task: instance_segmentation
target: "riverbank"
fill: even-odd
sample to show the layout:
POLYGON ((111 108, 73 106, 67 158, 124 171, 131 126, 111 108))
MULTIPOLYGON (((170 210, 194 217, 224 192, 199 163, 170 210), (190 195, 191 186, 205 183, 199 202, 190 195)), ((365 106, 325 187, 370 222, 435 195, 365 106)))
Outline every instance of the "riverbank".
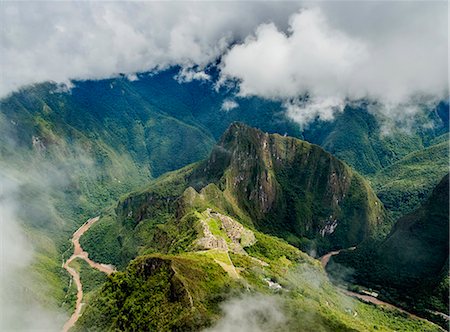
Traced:
POLYGON ((88 253, 84 251, 80 244, 79 239, 93 224, 99 220, 99 217, 95 217, 90 219, 74 232, 71 241, 73 245, 74 249, 72 256, 63 264, 63 268, 66 269, 71 276, 77 287, 77 297, 75 309, 68 321, 64 325, 62 331, 65 332, 69 331, 74 325, 81 315, 83 294, 83 289, 79 273, 74 268, 70 267, 70 263, 77 258, 81 259, 87 262, 91 267, 109 275, 110 274, 117 271, 114 266, 95 262, 90 259, 88 253))
MULTIPOLYGON (((340 291, 344 294, 362 301, 367 303, 371 303, 378 306, 382 306, 390 309, 397 310, 408 315, 413 318, 425 320, 431 323, 435 324, 435 323, 411 313, 393 304, 382 301, 376 297, 368 294, 362 294, 358 293, 339 287, 340 291)), ((328 264, 332 256, 337 255, 342 251, 355 250, 357 247, 352 247, 344 249, 329 252, 321 257, 319 259, 325 271, 328 264)), ((447 331, 438 325, 442 331, 447 331)))

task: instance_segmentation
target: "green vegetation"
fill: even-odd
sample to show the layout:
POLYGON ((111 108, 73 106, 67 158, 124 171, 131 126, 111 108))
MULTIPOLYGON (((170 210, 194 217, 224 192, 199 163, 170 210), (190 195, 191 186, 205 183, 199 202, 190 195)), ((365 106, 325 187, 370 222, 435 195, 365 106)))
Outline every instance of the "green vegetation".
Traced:
POLYGON ((69 264, 80 274, 80 280, 83 286, 83 302, 86 302, 90 295, 89 293, 93 292, 99 289, 107 279, 107 275, 106 274, 91 267, 85 260, 77 258, 69 264))
POLYGON ((446 313, 449 311, 448 302, 449 295, 448 290, 449 230, 449 191, 449 178, 447 174, 434 190, 430 197, 421 207, 399 219, 389 235, 385 239, 374 241, 369 240, 359 246, 356 250, 343 252, 333 258, 329 265, 330 272, 336 275, 342 275, 342 268, 340 264, 354 268, 356 273, 346 276, 349 280, 381 291, 383 296, 387 299, 419 313, 428 316, 427 310, 434 310, 446 313))
MULTIPOLYGON (((439 331, 436 326, 392 310, 384 310, 354 300, 340 293, 329 281, 319 263, 284 240, 257 231, 265 219, 265 202, 253 205, 249 199, 242 200, 245 190, 239 191, 238 182, 232 182, 237 178, 246 185, 248 195, 262 186, 269 198, 272 187, 277 189, 273 202, 279 202, 277 196, 297 180, 292 176, 291 184, 270 183, 271 175, 275 180, 287 161, 301 162, 302 158, 309 159, 319 170, 310 170, 317 180, 330 181, 339 194, 345 193, 349 203, 345 211, 351 215, 372 220, 382 216, 382 206, 365 182, 347 167, 318 148, 303 142, 279 136, 266 136, 262 132, 240 125, 233 125, 207 160, 164 176, 154 181, 145 189, 122 198, 115 209, 110 209, 82 238, 82 244, 96 260, 116 264, 121 268, 129 257, 136 257, 123 272, 114 273, 99 291, 94 294, 77 326, 76 330, 196 330, 213 325, 221 316, 220 303, 233 298, 258 294, 277 298, 287 319, 279 330, 320 331, 394 331, 439 331), (256 242, 250 241, 242 251, 233 238, 244 232, 253 232, 256 242), (251 164, 252 160, 276 163, 277 156, 284 157, 279 165, 268 168, 271 173, 259 175, 260 163, 251 164), (239 168, 240 153, 247 155, 247 168, 239 168), (226 218, 232 218, 234 225, 230 234, 225 225, 226 218), (102 235, 106 243, 115 243, 109 247, 102 244, 102 235), (345 175, 347 188, 340 181, 345 175), (326 174, 321 178, 320 166, 326 174), (232 140, 241 135, 241 141, 232 140), (216 182, 205 185, 211 179, 216 182), (293 150, 297 153, 286 153, 293 150)), ((323 192, 323 197, 317 196, 314 201, 327 202, 327 194, 323 192)), ((311 179, 309 188, 315 189, 311 179)))
POLYGON ((131 263, 125 272, 119 272, 109 277, 99 294, 86 309, 75 330, 105 331, 116 330, 127 331, 198 330, 206 325, 219 314, 219 304, 236 285, 226 277, 226 273, 217 265, 201 255, 185 254, 178 256, 166 256, 156 255, 139 257, 131 263))
POLYGON ((387 209, 394 212, 397 217, 414 210, 423 202, 427 199, 432 190, 438 182, 449 170, 449 146, 448 135, 443 136, 444 141, 419 151, 414 152, 407 155, 395 163, 385 168, 373 176, 372 183, 375 190, 387 209))
MULTIPOLYGON (((192 207, 201 212, 211 206, 241 220, 247 226, 282 237, 304 250, 317 250, 319 255, 334 248, 350 247, 369 237, 388 233, 390 224, 381 203, 364 180, 347 166, 318 147, 302 141, 277 135, 268 135, 258 130, 239 124, 233 124, 212 152, 210 157, 204 161, 167 174, 149 184, 148 188, 131 194, 121 199, 116 208, 106 211, 99 222, 81 239, 81 243, 96 261, 113 264, 122 269, 130 259, 140 254, 162 252, 180 252, 188 248, 194 236, 193 227, 198 217, 192 207), (246 163, 240 162, 245 157, 246 163)), ((212 224, 211 231, 221 233, 212 224)))
MULTIPOLYGON (((280 305, 285 319, 276 327, 282 331, 380 331, 418 331, 440 331, 436 326, 395 311, 376 308, 375 306, 361 303, 342 294, 333 287, 317 261, 281 240, 256 232, 257 242, 248 248, 251 255, 230 253, 231 262, 226 253, 214 250, 168 255, 157 254, 137 257, 124 271, 113 274, 87 305, 85 311, 75 327, 75 331, 109 331, 198 330, 213 325, 221 316, 221 303, 237 298, 260 296, 260 301, 271 301, 275 299, 280 305), (226 260, 226 264, 233 264, 239 272, 239 279, 235 279, 216 262, 226 260), (275 290, 269 287, 267 280, 277 283, 281 288, 275 290), (254 259, 258 257, 265 260, 254 259)), ((261 312, 262 320, 267 313, 261 312)))
MULTIPOLYGON (((280 237, 302 249, 322 253, 330 249, 351 246, 368 237, 385 235, 391 224, 382 206, 365 181, 350 168, 315 145, 278 135, 268 136, 254 129, 240 128, 245 133, 237 140, 229 130, 207 160, 154 179, 164 173, 178 169, 206 157, 213 144, 233 121, 239 120, 267 131, 299 137, 320 145, 364 174, 374 174, 372 181, 389 209, 396 212, 393 202, 402 201, 399 211, 404 212, 420 202, 435 183, 432 177, 442 173, 448 130, 448 104, 443 103, 423 119, 423 124, 430 120, 436 125, 430 129, 415 129, 411 134, 395 132, 395 136, 380 136, 382 122, 367 111, 367 106, 349 107, 332 122, 317 122, 301 132, 297 124, 284 117, 280 103, 254 98, 236 98, 239 108, 227 112, 221 111, 221 104, 232 92, 216 92, 207 84, 196 82, 181 84, 172 79, 177 70, 173 68, 155 75, 141 75, 139 81, 131 82, 123 77, 108 80, 77 82, 71 92, 60 92, 55 84, 45 83, 31 86, 0 100, 0 170, 18 183, 17 192, 9 193, 18 203, 17 215, 35 252, 27 288, 34 291, 29 296, 49 306, 59 305, 71 311, 75 297, 74 285, 68 288, 70 277, 61 267, 61 260, 70 256, 69 237, 86 219, 98 215, 103 216, 80 241, 95 261, 113 264, 123 270, 133 258, 141 255, 161 253, 175 256, 193 249, 199 221, 208 207, 234 218, 255 232, 258 242, 245 250, 256 258, 273 260, 273 265, 283 270, 290 266, 287 261, 301 260, 286 242, 255 231, 260 230, 280 237), (335 218, 338 225, 334 231, 323 237, 320 232, 333 230, 335 218), (119 199, 122 195, 138 188, 142 189, 119 199), (115 208, 104 208, 119 200, 115 208), (274 247, 284 248, 284 255, 274 247)), ((92 297, 101 282, 101 276, 80 263, 80 271, 92 297)), ((242 273, 257 284, 266 285, 261 276, 247 270, 242 273)), ((246 256, 230 253, 231 259, 244 264, 257 264, 246 256)), ((209 225, 216 236, 225 236, 213 219, 209 225)), ((337 315, 330 326, 339 329, 341 316, 337 315)))
POLYGON ((347 166, 317 146, 295 139, 278 135, 269 135, 241 124, 233 124, 213 151, 209 159, 200 164, 193 173, 194 184, 199 188, 209 182, 214 182, 224 189, 224 194, 247 215, 257 229, 282 237, 305 250, 317 250, 320 254, 330 249, 347 247, 357 244, 365 238, 389 231, 390 222, 385 213, 382 205, 365 181, 356 173, 347 166))
MULTIPOLYGON (((6 193, 17 201, 17 217, 22 223, 35 250, 32 271, 34 295, 38 301, 61 305, 66 300, 65 293, 70 277, 61 267, 61 259, 69 247, 69 238, 75 229, 87 219, 98 214, 104 207, 110 205, 123 194, 140 187, 164 172, 182 167, 204 157, 213 143, 212 137, 202 132, 201 126, 185 123, 162 112, 152 105, 142 101, 140 96, 118 81, 115 89, 110 89, 110 83, 114 85, 114 80, 109 81, 80 83, 71 93, 57 92, 55 84, 45 83, 29 87, 0 100, 0 166, 3 174, 19 183, 16 192, 6 193)), ((122 264, 127 264, 131 257, 122 264)))
POLYGON ((421 150, 431 145, 436 144, 439 136, 447 134, 449 126, 448 119, 449 108, 448 101, 443 101, 432 110, 423 105, 423 112, 418 114, 414 119, 414 126, 404 131, 405 123, 399 126, 391 119, 384 118, 369 110, 381 106, 369 103, 359 103, 359 105, 347 105, 342 113, 336 114, 334 121, 318 121, 308 126, 303 133, 303 137, 308 141, 319 145, 340 159, 346 162, 363 175, 373 175, 381 170, 398 161, 407 155, 415 151, 421 150))

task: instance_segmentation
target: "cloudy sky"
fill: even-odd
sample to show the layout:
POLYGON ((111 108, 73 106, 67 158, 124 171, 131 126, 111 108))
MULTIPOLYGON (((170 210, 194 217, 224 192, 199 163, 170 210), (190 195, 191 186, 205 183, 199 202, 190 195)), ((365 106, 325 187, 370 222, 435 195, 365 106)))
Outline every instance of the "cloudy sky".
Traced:
POLYGON ((448 2, 415 1, 333 2, 112 2, 0 2, 0 63, 1 71, 0 96, 4 96, 23 85, 43 81, 68 82, 72 79, 100 79, 123 73, 129 74, 167 68, 172 65, 184 66, 187 79, 204 78, 201 69, 218 59, 221 76, 217 86, 231 81, 238 85, 239 96, 254 95, 283 101, 288 111, 299 118, 318 115, 324 118, 330 117, 330 108, 342 105, 345 100, 369 97, 389 105, 408 104, 412 95, 438 99, 448 95, 448 2), (310 99, 306 105, 300 98, 307 93, 310 99))

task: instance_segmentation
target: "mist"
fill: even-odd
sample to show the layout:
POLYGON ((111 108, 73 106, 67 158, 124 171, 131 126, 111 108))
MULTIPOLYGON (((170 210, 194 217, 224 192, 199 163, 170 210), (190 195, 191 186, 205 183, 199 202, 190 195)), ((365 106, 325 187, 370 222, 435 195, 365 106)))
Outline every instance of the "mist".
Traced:
MULTIPOLYGON (((59 331, 65 319, 65 315, 51 305, 45 306, 35 298, 34 291, 35 282, 32 275, 30 266, 33 262, 35 253, 30 241, 23 228, 23 222, 19 216, 19 212, 23 207, 19 199, 20 195, 20 187, 24 183, 5 169, 0 169, 0 226, 1 246, 0 263, 2 268, 0 274, 0 331, 59 331)), ((47 299, 48 303, 52 303, 52 299, 47 299)), ((38 287, 46 287, 42 285, 38 287)))
POLYGON ((286 318, 280 303, 281 299, 274 296, 258 294, 254 294, 232 299, 222 304, 223 317, 211 328, 204 330, 204 332, 233 332, 237 331, 258 332, 285 331, 286 318))
POLYGON ((16 126, 0 114, 0 230, 1 242, 0 265, 0 331, 60 331, 68 315, 61 306, 66 294, 64 287, 69 285, 69 277, 62 268, 61 247, 68 243, 69 236, 77 221, 72 218, 75 214, 70 208, 77 194, 77 189, 72 185, 82 173, 90 175, 94 180, 97 175, 91 156, 75 144, 68 147, 57 147, 55 151, 51 146, 47 146, 35 135, 26 142, 17 138, 16 126), (46 153, 52 153, 51 159, 46 153))
MULTIPOLYGON (((9 2, 0 7, 0 18, 5 28, 0 31, 0 45, 2 76, 0 83, 0 98, 26 85, 44 81, 53 81, 70 85, 71 80, 104 79, 124 74, 131 80, 136 80, 139 72, 157 72, 173 66, 182 67, 176 78, 180 84, 193 80, 212 80, 203 70, 209 66, 218 66, 221 78, 212 85, 221 86, 233 81, 240 97, 257 96, 282 102, 287 116, 303 126, 316 119, 331 121, 336 112, 342 111, 347 100, 369 99, 384 104, 381 115, 393 118, 397 124, 406 125, 417 113, 417 98, 432 103, 449 97, 448 68, 448 4, 444 2, 369 1, 329 2, 302 1, 298 2, 228 2, 218 3, 196 2, 129 2, 125 3, 9 2)), ((235 105, 229 103, 222 106, 225 111, 235 105)))
MULTIPOLYGON (((355 300, 339 291, 330 281, 329 276, 317 265, 309 263, 301 263, 291 267, 283 277, 279 276, 278 281, 282 287, 268 293, 263 293, 253 290, 230 299, 221 304, 221 317, 214 325, 202 332, 233 332, 238 331, 253 332, 290 331, 294 329, 298 331, 330 331, 333 326, 326 312, 329 309, 332 317, 334 311, 344 313, 355 319, 359 319, 355 300)), ((344 272, 348 276, 352 274, 352 270, 348 269, 344 272)))

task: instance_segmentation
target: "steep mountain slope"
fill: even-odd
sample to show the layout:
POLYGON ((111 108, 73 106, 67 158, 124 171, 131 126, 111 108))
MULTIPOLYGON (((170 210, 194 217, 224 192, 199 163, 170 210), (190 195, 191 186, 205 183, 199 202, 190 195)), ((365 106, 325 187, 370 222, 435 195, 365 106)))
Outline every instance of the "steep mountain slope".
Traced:
MULTIPOLYGON (((350 197, 352 191, 358 191, 358 198, 353 198, 361 209, 371 190, 364 191, 352 182, 363 181, 346 166, 326 153, 320 148, 295 139, 267 134, 241 124, 232 124, 207 160, 164 175, 152 182, 147 189, 122 198, 115 209, 106 210, 101 218, 81 239, 82 246, 95 261, 115 264, 124 271, 111 275, 105 285, 89 299, 81 318, 75 327, 77 331, 150 330, 200 330, 219 322, 226 325, 221 304, 243 301, 246 310, 251 310, 245 319, 257 327, 265 325, 263 330, 300 331, 412 331, 416 330, 439 331, 436 326, 390 310, 381 310, 347 297, 330 284, 319 262, 282 240, 260 232, 268 221, 265 216, 273 209, 283 206, 285 183, 278 183, 280 171, 289 165, 299 171, 303 178, 308 176, 301 168, 310 168, 309 186, 292 177, 292 182, 298 186, 304 186, 324 207, 331 202, 334 188, 339 188, 350 197), (321 173, 329 173, 331 168, 334 173, 326 191, 319 192, 314 185, 315 178, 322 178, 321 173), (261 307, 261 303, 271 303, 270 308, 261 307), (138 255, 144 256, 139 256, 127 266, 128 260, 138 255), (344 177, 348 180, 347 187, 342 187, 344 177), (268 197, 262 200, 251 197, 268 197), (278 156, 280 164, 274 165, 278 156)), ((346 208, 333 205, 327 209, 343 216, 352 215, 346 208)), ((353 212, 363 219, 366 212, 353 212)), ((304 208, 316 209, 306 201, 304 208)), ((310 222, 298 216, 297 222, 310 222)), ((320 221, 311 220, 311 226, 320 221)), ((233 313, 244 308, 237 307, 233 313)))
POLYGON ((213 151, 209 159, 201 164, 194 173, 193 178, 200 182, 194 186, 198 188, 209 182, 221 183, 226 192, 232 196, 240 207, 250 216, 256 228, 281 236, 301 247, 310 250, 316 248, 321 252, 330 248, 351 246, 376 233, 387 221, 381 204, 365 181, 347 166, 317 146, 292 138, 266 134, 258 130, 236 123, 229 128, 213 151))
POLYGON ((390 226, 382 205, 365 181, 347 166, 318 147, 293 138, 267 134, 239 123, 231 125, 207 160, 162 177, 143 192, 135 193, 122 200, 114 211, 110 211, 86 236, 83 244, 97 260, 108 259, 110 263, 122 265, 138 253, 144 253, 149 244, 155 242, 155 227, 169 233, 167 221, 172 219, 177 210, 176 203, 183 192, 190 186, 199 192, 205 192, 216 197, 221 197, 221 206, 227 213, 240 218, 246 225, 262 231, 277 235, 306 250, 317 250, 320 254, 330 249, 352 246, 371 236, 377 236, 390 226), (108 247, 101 245, 103 235, 108 237, 108 247))
MULTIPOLYGON (((368 241, 352 252, 344 252, 333 258, 334 263, 343 264, 356 269, 355 280, 359 283, 368 285, 383 291, 386 297, 403 301, 406 306, 412 307, 419 312, 425 309, 430 309, 448 313, 448 271, 449 249, 449 178, 448 173, 436 187, 426 202, 411 214, 406 215, 398 220, 391 232, 384 240, 377 242, 368 241)), ((334 266, 330 265, 331 271, 334 266)))
POLYGON ((385 119, 378 113, 369 111, 371 107, 378 107, 369 103, 350 104, 346 106, 343 112, 336 114, 334 122, 318 121, 308 126, 303 133, 304 138, 308 141, 319 145, 337 157, 346 162, 363 174, 372 174, 396 162, 408 154, 432 145, 435 138, 448 132, 449 125, 448 120, 449 106, 448 101, 443 101, 434 108, 430 109, 423 105, 424 112, 418 114, 414 120, 416 122, 413 127, 405 130, 404 126, 392 124, 392 120, 385 119))
POLYGON ((427 198, 440 179, 448 172, 449 148, 448 135, 444 135, 441 142, 421 150, 408 154, 400 160, 376 173, 371 179, 371 183, 379 198, 389 210, 395 212, 397 216, 411 212, 422 202, 427 198))
POLYGON ((117 160, 125 160, 132 166, 130 171, 140 171, 149 176, 158 176, 167 171, 179 168, 204 156, 213 142, 210 136, 201 132, 200 128, 182 122, 161 112, 144 100, 126 85, 126 80, 108 80, 104 81, 81 83, 69 93, 58 91, 54 84, 41 84, 14 94, 8 98, 2 100, 0 106, 3 118, 3 127, 10 132, 8 137, 21 147, 31 148, 34 137, 34 147, 38 144, 45 153, 49 146, 69 146, 77 144, 79 149, 96 156, 103 165, 113 164, 117 160), (174 154, 178 155, 177 162, 160 156, 174 154), (189 143, 193 141, 198 142, 197 146, 189 143))

